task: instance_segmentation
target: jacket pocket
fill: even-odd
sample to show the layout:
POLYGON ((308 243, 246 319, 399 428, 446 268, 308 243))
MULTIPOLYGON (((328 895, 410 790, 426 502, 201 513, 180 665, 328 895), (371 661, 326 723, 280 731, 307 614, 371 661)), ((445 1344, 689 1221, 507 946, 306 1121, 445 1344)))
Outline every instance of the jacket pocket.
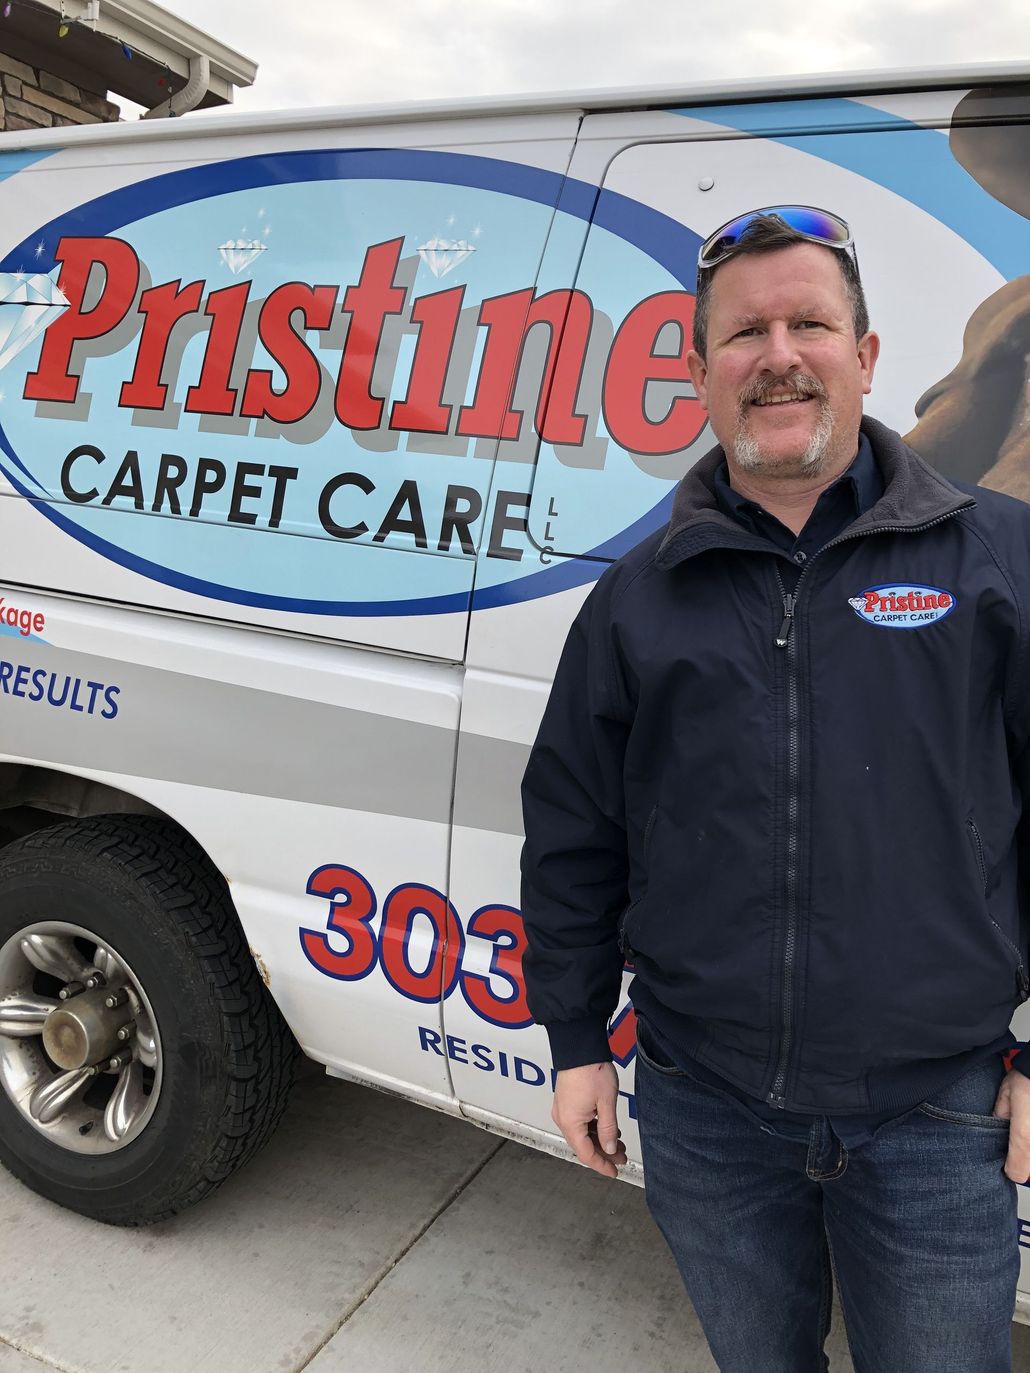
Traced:
POLYGON ((620 950, 627 961, 632 961, 633 949, 630 942, 632 925, 646 896, 649 874, 648 865, 650 842, 658 810, 657 802, 651 809, 644 831, 642 860, 644 871, 643 875, 644 893, 627 907, 620 920, 618 933, 620 950))
POLYGON ((1004 946, 1015 966, 1015 973, 1021 1001, 1026 1001, 1030 995, 1030 980, 1027 976, 1022 954, 1017 946, 1005 933, 987 908, 988 876, 984 846, 975 819, 971 816, 965 821, 980 879, 987 916, 995 936, 1004 946))

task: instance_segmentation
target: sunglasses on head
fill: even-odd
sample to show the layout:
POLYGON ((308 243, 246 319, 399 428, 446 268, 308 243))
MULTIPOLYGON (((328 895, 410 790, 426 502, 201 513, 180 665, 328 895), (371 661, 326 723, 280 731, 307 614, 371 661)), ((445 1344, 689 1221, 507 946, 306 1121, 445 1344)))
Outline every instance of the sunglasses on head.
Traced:
POLYGON ((811 206, 784 205, 760 208, 735 218, 723 225, 705 240, 699 252, 698 269, 710 269, 723 262, 738 250, 742 237, 758 219, 776 217, 808 241, 848 252, 858 266, 850 229, 846 222, 832 213, 811 206))

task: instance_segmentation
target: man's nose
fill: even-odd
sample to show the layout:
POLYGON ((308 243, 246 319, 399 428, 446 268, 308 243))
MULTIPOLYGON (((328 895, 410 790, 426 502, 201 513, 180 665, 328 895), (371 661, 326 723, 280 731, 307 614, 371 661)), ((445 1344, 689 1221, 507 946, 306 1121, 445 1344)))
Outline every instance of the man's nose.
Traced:
POLYGON ((785 376, 802 365, 795 333, 786 323, 777 322, 770 325, 765 336, 765 346, 762 353, 762 367, 777 376, 785 376))

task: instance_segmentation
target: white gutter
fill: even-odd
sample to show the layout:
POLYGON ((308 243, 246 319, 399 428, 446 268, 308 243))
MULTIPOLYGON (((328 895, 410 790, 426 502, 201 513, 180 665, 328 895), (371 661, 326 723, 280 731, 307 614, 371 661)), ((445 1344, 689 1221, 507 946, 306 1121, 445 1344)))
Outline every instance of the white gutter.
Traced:
POLYGON ((192 82, 194 77, 193 60, 202 56, 209 64, 207 83, 201 97, 209 91, 225 103, 232 103, 235 88, 253 85, 257 72, 257 63, 151 0, 36 0, 36 4, 52 11, 56 18, 83 24, 95 32, 118 40, 164 66, 171 72, 192 82))
POLYGON ((145 113, 142 119, 152 119, 184 115, 195 108, 201 102, 208 90, 210 79, 210 61, 206 54, 198 54, 189 59, 189 80, 185 86, 166 100, 145 113))
POLYGON ((257 64, 206 32, 191 24, 152 0, 100 0, 101 26, 113 23, 116 32, 131 32, 136 38, 138 46, 145 51, 166 47, 181 58, 202 55, 209 59, 211 71, 210 88, 232 102, 232 88, 253 85, 257 72, 257 64))

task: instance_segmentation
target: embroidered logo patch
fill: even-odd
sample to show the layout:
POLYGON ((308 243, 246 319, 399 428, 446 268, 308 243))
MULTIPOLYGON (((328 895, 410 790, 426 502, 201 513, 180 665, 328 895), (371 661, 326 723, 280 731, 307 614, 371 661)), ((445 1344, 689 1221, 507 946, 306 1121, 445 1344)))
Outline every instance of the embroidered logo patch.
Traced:
POLYGON ((906 629, 920 628, 945 618, 955 608, 956 600, 950 592, 930 586, 906 584, 891 584, 868 589, 857 596, 848 598, 848 603, 859 617, 869 623, 887 627, 906 629))

